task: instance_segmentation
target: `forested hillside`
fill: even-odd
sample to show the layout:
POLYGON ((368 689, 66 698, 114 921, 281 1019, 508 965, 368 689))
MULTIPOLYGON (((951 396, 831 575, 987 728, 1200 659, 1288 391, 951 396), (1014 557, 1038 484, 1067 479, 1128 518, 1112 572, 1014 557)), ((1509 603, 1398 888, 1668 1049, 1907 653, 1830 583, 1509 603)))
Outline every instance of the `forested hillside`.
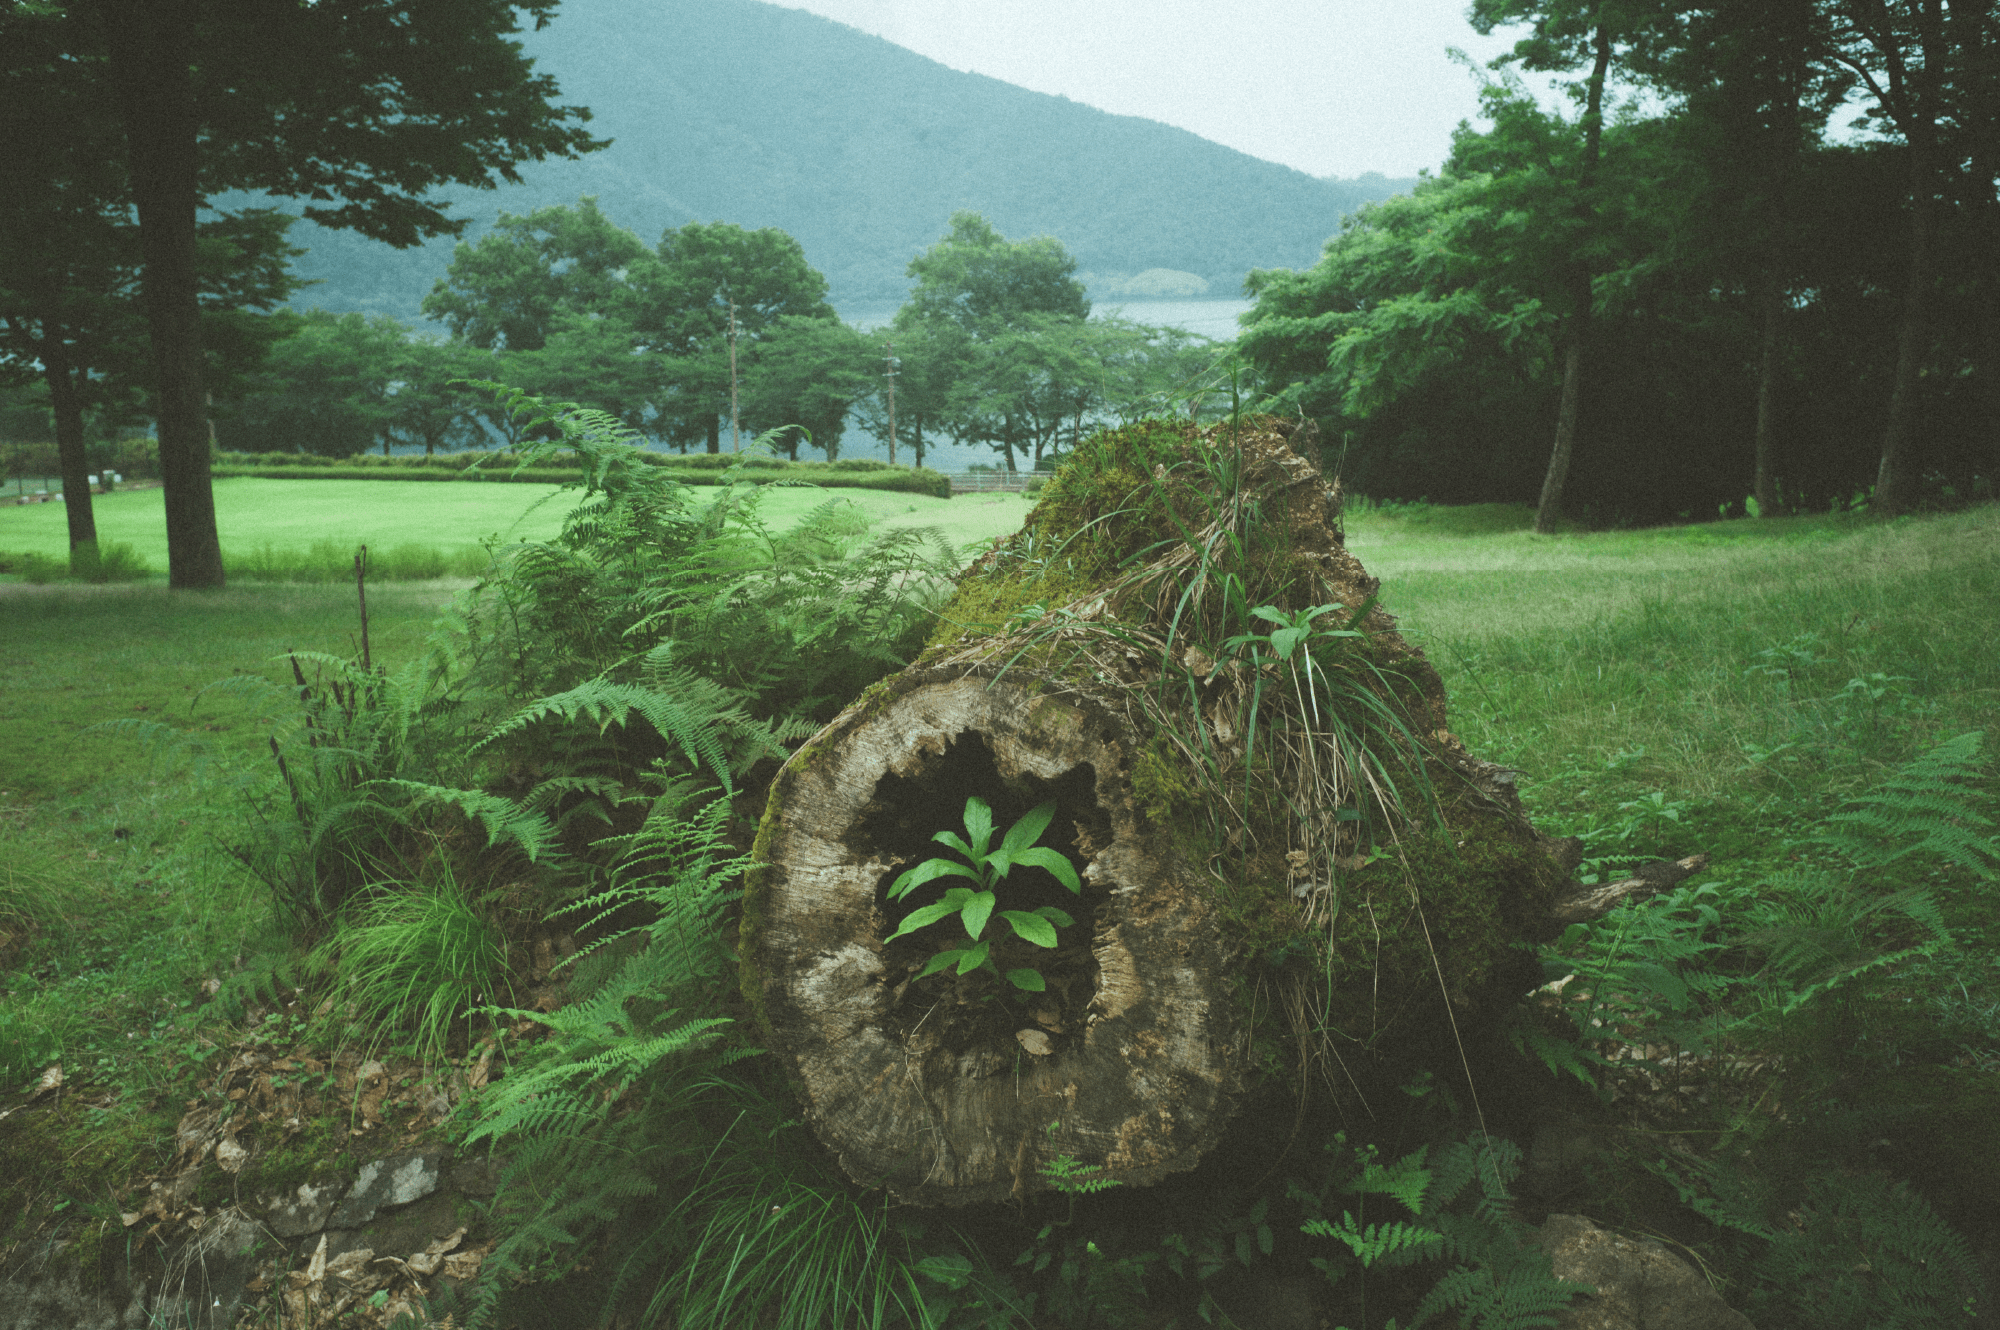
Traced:
MULTIPOLYGON (((528 51, 561 83, 562 101, 591 108, 593 132, 613 138, 613 147, 586 160, 525 165, 522 185, 460 196, 458 212, 486 229, 500 210, 518 213, 587 196, 650 242, 667 229, 717 219, 791 233, 830 281, 835 302, 899 299, 909 287, 903 268, 961 209, 979 212, 1008 235, 1053 234, 1075 255, 1095 294, 1118 294, 1119 280, 1156 268, 1206 279, 1210 294, 1233 296, 1252 267, 1306 266, 1348 211, 1414 183, 1376 177, 1332 182, 1242 154, 1157 122, 1121 116, 950 68, 831 20, 750 0, 572 0, 547 30, 525 35, 528 51)), ((299 303, 415 319, 418 303, 451 257, 449 240, 404 252, 346 233, 301 224, 292 239, 310 249, 299 270, 319 282, 299 303)))

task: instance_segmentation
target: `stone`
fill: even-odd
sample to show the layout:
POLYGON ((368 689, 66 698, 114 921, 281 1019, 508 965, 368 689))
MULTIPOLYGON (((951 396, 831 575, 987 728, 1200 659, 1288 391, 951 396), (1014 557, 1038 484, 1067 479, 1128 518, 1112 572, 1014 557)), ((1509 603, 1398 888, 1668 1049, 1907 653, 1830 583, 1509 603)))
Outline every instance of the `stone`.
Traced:
POLYGON ((245 1304, 250 1281, 259 1257, 264 1234, 261 1226, 239 1210, 231 1208, 210 1216, 191 1238, 168 1256, 166 1285, 151 1309, 151 1324, 186 1327, 190 1330, 227 1330, 234 1326, 245 1304))
POLYGON ((468 1196, 489 1197, 497 1192, 502 1162, 490 1157, 473 1157, 458 1160, 451 1170, 449 1182, 453 1189, 468 1196))
POLYGON ((1724 1303, 1697 1270, 1655 1241, 1628 1238, 1603 1229, 1580 1215, 1554 1214, 1540 1228, 1538 1240, 1551 1259, 1554 1274, 1558 1279, 1596 1287, 1596 1294, 1580 1296, 1556 1316, 1559 1330, 1754 1330, 1752 1323, 1724 1303))
POLYGON ((443 1152, 434 1151, 403 1154, 371 1162, 363 1166, 345 1198, 325 1223, 336 1230, 356 1228, 372 1220, 378 1210, 408 1204, 431 1194, 438 1186, 443 1152))
POLYGON ((262 1198, 266 1223, 273 1235, 283 1239, 302 1237, 317 1233, 325 1227, 342 1190, 340 1183, 308 1184, 301 1183, 291 1196, 274 1196, 262 1198))

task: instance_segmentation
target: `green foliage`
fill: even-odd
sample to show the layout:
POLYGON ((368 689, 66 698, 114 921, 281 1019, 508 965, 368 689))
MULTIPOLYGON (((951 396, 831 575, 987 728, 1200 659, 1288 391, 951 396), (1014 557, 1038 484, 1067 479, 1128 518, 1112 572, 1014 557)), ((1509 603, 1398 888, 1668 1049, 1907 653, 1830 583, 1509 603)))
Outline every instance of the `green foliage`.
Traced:
POLYGON ((763 1093, 741 1062, 755 1051, 730 1044, 727 1018, 691 1014, 715 1008, 733 960, 717 923, 743 865, 721 837, 727 806, 719 800, 690 820, 658 807, 637 832, 602 843, 617 855, 606 887, 569 909, 598 922, 643 903, 651 921, 602 936, 576 967, 579 987, 595 971, 587 992, 554 1013, 508 1012, 544 1026, 548 1036, 517 1051, 508 1075, 485 1093, 465 1140, 501 1145, 511 1153, 497 1205, 505 1237, 488 1262, 475 1325, 492 1314, 512 1276, 560 1274, 594 1252, 592 1284, 609 1310, 624 1307, 648 1324, 721 1324, 752 1320, 797 1327, 878 1325, 891 1318, 926 1323, 919 1275, 962 1274, 972 1267, 922 1256, 889 1226, 884 1209, 833 1180, 780 1101, 763 1093))
POLYGON ((1761 1283, 1748 1308, 1759 1326, 1779 1330, 1921 1330, 1974 1323, 1986 1290, 1979 1263, 1965 1241, 1915 1192, 1878 1174, 1828 1171, 1811 1178, 1793 1224, 1778 1232, 1754 1268, 1761 1283))
POLYGON ((60 1061, 63 1051, 62 1041, 54 1032, 12 1010, 0 1010, 0 1093, 12 1093, 31 1083, 40 1072, 52 1063, 60 1061))
POLYGON ((1983 804, 1976 782, 1986 768, 1981 756, 1983 732, 1973 731, 1955 736, 1898 770, 1871 793, 1858 796, 1826 818, 1813 840, 1847 859, 1860 872, 1876 872, 1910 855, 1934 856, 1988 881, 2000 876, 2000 845, 1990 830, 1995 822, 1978 810, 1983 804))
MULTIPOLYGON (((1410 1326, 1420 1326, 1453 1312, 1460 1327, 1496 1330, 1557 1325, 1556 1314, 1589 1288, 1555 1279, 1546 1253, 1528 1241, 1529 1228, 1513 1215, 1510 1186, 1521 1170, 1521 1151, 1510 1142, 1482 1135, 1450 1144, 1431 1161, 1425 1148, 1384 1165, 1372 1144, 1353 1149, 1341 1191, 1360 1198, 1361 1215, 1344 1208, 1338 1221, 1324 1216, 1325 1197, 1292 1184, 1290 1194, 1309 1214, 1301 1229, 1310 1236, 1334 1238, 1348 1250, 1345 1257, 1312 1256, 1311 1263, 1332 1283, 1358 1281, 1365 1308, 1369 1271, 1437 1261, 1451 1262, 1413 1310, 1410 1326), (1368 1221, 1366 1197, 1381 1196, 1394 1200, 1410 1217, 1368 1221)), ((1350 1150, 1343 1135, 1327 1145, 1330 1154, 1350 1150)))
MULTIPOLYGON (((940 901, 911 910, 885 942, 957 915, 973 945, 939 950, 916 976, 920 979, 953 966, 960 977, 980 968, 999 973, 991 957, 992 943, 980 939, 997 906, 997 887, 1016 865, 1043 869, 1076 894, 1082 886, 1070 862, 1056 850, 1035 845, 1055 814, 1054 800, 1025 813, 1005 834, 999 846, 988 851, 994 829, 991 807, 977 795, 969 797, 964 812, 966 839, 947 829, 931 837, 957 852, 966 862, 930 858, 900 875, 888 889, 889 899, 898 901, 917 887, 947 875, 973 879, 978 888, 949 888, 940 901)), ((1033 911, 1001 910, 997 911, 1020 939, 1044 949, 1057 946, 1056 928, 1073 926, 1074 918, 1054 906, 1040 906, 1033 911)), ((1047 988, 1042 974, 1030 966, 1008 970, 1005 977, 1018 989, 1040 992, 1047 988)))
POLYGON ((129 543, 118 542, 104 545, 86 544, 73 548, 67 562, 29 553, 16 560, 18 570, 26 582, 41 585, 68 580, 100 584, 139 581, 151 575, 151 568, 129 543))
POLYGON ((1088 1165, 1072 1156, 1058 1155, 1041 1166, 1040 1170, 1056 1190, 1067 1195, 1078 1196, 1095 1194, 1121 1185, 1117 1179, 1102 1176, 1102 1169, 1088 1165))
POLYGON ((353 909, 309 959, 309 967, 333 976, 333 999, 344 1008, 350 1029, 363 1038, 379 1041, 401 1026, 413 1026, 418 1054, 431 1062, 443 1062, 455 1021, 464 1021, 469 1046, 472 1011, 500 1000, 509 988, 508 943, 498 921, 471 898, 449 870, 448 860, 440 860, 433 882, 424 884, 376 883, 371 897, 353 909))
MULTIPOLYGON (((353 581, 353 542, 325 539, 313 541, 307 548, 281 548, 267 541, 239 557, 225 549, 225 566, 231 580, 300 583, 336 583, 353 581)), ((490 564, 490 553, 476 545, 446 549, 438 545, 408 542, 368 552, 368 577, 376 581, 417 581, 478 576, 490 564)))
POLYGON ((615 681, 653 670, 691 669, 744 701, 754 715, 778 724, 780 737, 795 737, 902 660, 929 617, 929 603, 954 556, 926 533, 898 529, 870 542, 844 506, 827 504, 788 533, 774 532, 758 518, 759 490, 731 485, 703 504, 669 471, 649 464, 630 430, 609 416, 550 404, 510 390, 510 409, 526 422, 546 422, 560 435, 521 454, 522 466, 563 451, 583 460, 585 499, 569 512, 557 540, 516 547, 480 590, 496 628, 504 625, 510 690, 536 697, 602 674, 615 681))
POLYGON ((505 799, 458 783, 467 773, 450 737, 460 717, 449 666, 420 661, 388 675, 324 653, 293 652, 286 656, 297 688, 283 689, 259 675, 240 674, 211 686, 204 694, 245 697, 265 705, 276 723, 269 745, 281 787, 245 786, 256 830, 230 850, 268 888, 281 915, 303 930, 315 928, 376 881, 409 879, 421 852, 421 832, 449 827, 436 818, 447 807, 486 830, 488 847, 508 846, 533 863, 554 849, 548 820, 505 799))

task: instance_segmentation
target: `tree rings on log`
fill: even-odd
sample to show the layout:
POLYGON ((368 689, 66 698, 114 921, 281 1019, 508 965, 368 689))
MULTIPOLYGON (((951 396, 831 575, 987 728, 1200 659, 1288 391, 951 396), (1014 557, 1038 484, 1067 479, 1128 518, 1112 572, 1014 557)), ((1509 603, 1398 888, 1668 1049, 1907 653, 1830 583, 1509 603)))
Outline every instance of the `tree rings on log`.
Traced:
MULTIPOLYGON (((1224 941, 1207 883, 1139 813, 1128 781, 1140 742, 1127 720, 1077 694, 1044 692, 1026 675, 1000 678, 989 664, 906 672, 874 688, 791 759, 773 783, 749 878, 742 938, 744 988, 772 1047, 789 1065, 813 1128, 851 1178, 920 1205, 1002 1201, 1050 1188, 1049 1167, 1140 1185, 1192 1167, 1220 1137, 1240 1095, 1247 1042, 1225 984, 1224 941), (1059 908, 1074 919, 1051 952, 1009 935, 998 966, 1031 965, 1047 979, 1046 992, 1026 992, 982 971, 944 983, 915 979, 938 944, 918 933, 886 942, 903 917, 946 885, 891 902, 887 888, 909 866, 946 854, 933 833, 961 830, 966 799, 976 794, 992 804, 997 837, 1025 812, 1053 799, 1056 815, 1040 842, 1061 852, 1081 875, 1081 895, 1020 870, 1000 884, 1001 909, 1059 908)), ((959 930, 955 917, 926 931, 959 930)), ((984 936, 1005 935, 996 915, 984 936)))

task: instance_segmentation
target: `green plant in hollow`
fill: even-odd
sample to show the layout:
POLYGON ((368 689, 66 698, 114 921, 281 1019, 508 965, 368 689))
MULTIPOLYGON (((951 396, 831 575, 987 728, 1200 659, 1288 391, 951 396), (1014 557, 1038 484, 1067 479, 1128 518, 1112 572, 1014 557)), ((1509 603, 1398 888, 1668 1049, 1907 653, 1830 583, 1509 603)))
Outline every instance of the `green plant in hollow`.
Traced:
MULTIPOLYGON (((998 904, 997 886, 1016 864, 1044 869, 1078 895, 1082 887, 1073 867, 1057 850, 1035 845, 1055 814, 1055 801, 1046 802, 1024 815, 1005 833, 999 846, 989 850, 994 829, 990 804, 976 795, 967 799, 964 817, 967 839, 945 829, 931 837, 962 855, 965 863, 941 858, 927 860, 901 874, 889 888, 889 899, 900 900, 919 886, 945 876, 966 877, 977 884, 977 888, 951 887, 940 900, 910 912, 887 942, 957 914, 973 944, 942 950, 932 956, 918 977, 926 977, 953 966, 961 977, 981 967, 999 973, 991 958, 992 942, 981 937, 998 904)), ((1032 911, 998 910, 1015 935, 1036 946, 1053 949, 1057 943, 1056 928, 1074 925, 1074 918, 1054 906, 1042 906, 1032 911)), ((1043 992, 1047 984, 1038 970, 1019 966, 1004 975, 1018 989, 1043 992)))

